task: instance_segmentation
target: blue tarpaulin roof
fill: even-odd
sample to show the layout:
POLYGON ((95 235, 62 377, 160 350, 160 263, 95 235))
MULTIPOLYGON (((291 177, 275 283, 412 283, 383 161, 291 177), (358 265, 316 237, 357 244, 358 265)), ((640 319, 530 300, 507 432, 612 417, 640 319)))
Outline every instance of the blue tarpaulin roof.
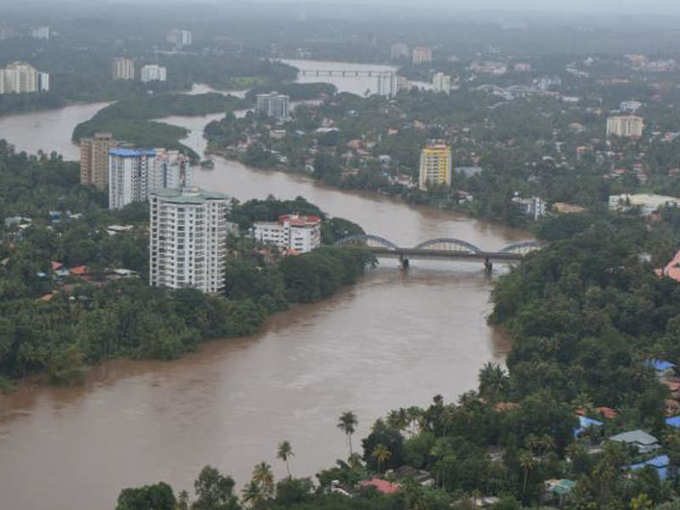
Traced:
POLYGON ((579 428, 574 429, 574 436, 576 437, 583 433, 587 428, 595 426, 602 426, 603 422, 582 416, 579 416, 579 428))
POLYGON ((667 468, 669 464, 669 457, 666 455, 661 455, 640 463, 634 464, 628 467, 632 470, 638 470, 643 468, 646 466, 650 466, 656 468, 660 479, 665 480, 667 476, 667 468))
POLYGON ((667 418, 665 421, 667 425, 680 428, 680 416, 674 416, 676 417, 667 418))
POLYGON ((659 372, 663 372, 672 368, 676 366, 676 364, 665 360, 655 359, 656 358, 647 360, 646 364, 654 369, 659 372))

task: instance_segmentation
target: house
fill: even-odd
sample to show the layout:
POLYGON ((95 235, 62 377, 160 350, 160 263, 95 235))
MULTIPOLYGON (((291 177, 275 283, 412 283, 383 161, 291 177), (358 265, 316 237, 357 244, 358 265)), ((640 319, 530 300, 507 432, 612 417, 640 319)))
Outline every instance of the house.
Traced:
POLYGON ((62 268, 63 267, 63 263, 56 261, 51 261, 50 263, 52 271, 56 271, 62 268))
POLYGON ((82 265, 81 266, 77 266, 70 269, 70 274, 74 276, 82 276, 86 274, 87 270, 86 266, 82 265))
POLYGON ((673 258, 663 269, 657 270, 657 274, 661 277, 661 276, 665 276, 674 280, 677 282, 680 282, 680 251, 675 254, 673 258))
POLYGON ((372 478, 374 479, 362 481, 360 484, 361 488, 364 489, 368 487, 373 487, 379 492, 386 494, 392 494, 397 492, 400 490, 400 486, 398 484, 390 482, 389 481, 377 478, 372 478))
POLYGON ((623 443, 636 448, 641 453, 648 453, 660 448, 658 439, 651 435, 641 430, 636 430, 632 431, 626 432, 610 437, 609 440, 623 443))
POLYGON ((396 469, 388 471, 391 476, 389 477, 398 480, 412 479, 420 485, 429 487, 434 485, 435 481, 429 472, 417 469, 410 466, 402 466, 396 469))
POLYGON ((668 477, 669 457, 666 455, 660 455, 653 458, 643 462, 630 465, 628 467, 631 471, 635 471, 649 466, 656 469, 660 480, 664 480, 668 477))
POLYGON ((552 501, 561 503, 566 496, 572 491, 576 484, 575 481, 567 479, 550 479, 545 481, 544 501, 552 501))

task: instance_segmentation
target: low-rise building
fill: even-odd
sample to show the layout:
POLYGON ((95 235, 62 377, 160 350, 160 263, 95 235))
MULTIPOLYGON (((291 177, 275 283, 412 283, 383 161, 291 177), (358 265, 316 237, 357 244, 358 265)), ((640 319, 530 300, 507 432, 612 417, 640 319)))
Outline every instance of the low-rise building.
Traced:
POLYGON ((641 453, 648 453, 660 448, 659 442, 657 438, 641 430, 635 430, 615 435, 609 438, 609 440, 626 444, 635 448, 641 453))
POLYGON ((650 215, 656 211, 661 207, 680 207, 680 198, 653 194, 622 194, 620 195, 610 195, 608 203, 610 210, 622 211, 626 211, 632 208, 639 208, 642 215, 646 216, 650 215))
POLYGON ((305 253, 313 250, 321 245, 321 218, 317 216, 304 216, 296 214, 281 215, 276 222, 255 222, 253 229, 253 237, 258 241, 276 246, 280 249, 292 253, 305 253))

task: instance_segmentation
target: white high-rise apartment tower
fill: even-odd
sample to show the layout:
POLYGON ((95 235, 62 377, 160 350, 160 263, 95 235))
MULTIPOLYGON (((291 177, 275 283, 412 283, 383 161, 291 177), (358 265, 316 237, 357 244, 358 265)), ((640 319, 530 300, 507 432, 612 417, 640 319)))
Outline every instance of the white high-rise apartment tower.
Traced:
POLYGON ((116 57, 113 61, 113 80, 134 80, 135 72, 135 65, 133 60, 128 58, 120 57, 116 57))
POLYGON ((189 158, 176 150, 169 150, 162 148, 157 148, 155 151, 156 155, 151 173, 149 177, 149 183, 148 188, 150 193, 166 188, 183 188, 191 185, 191 170, 189 158))
POLYGON ((146 150, 123 148, 114 148, 109 150, 109 209, 120 209, 133 202, 147 200, 149 193, 149 186, 150 176, 154 171, 156 154, 155 150, 146 150))
POLYGON ((214 294, 221 292, 224 288, 228 230, 226 216, 229 206, 229 197, 223 194, 206 192, 198 188, 185 188, 181 189, 164 189, 150 194, 150 285, 167 287, 176 289, 191 288, 214 294))

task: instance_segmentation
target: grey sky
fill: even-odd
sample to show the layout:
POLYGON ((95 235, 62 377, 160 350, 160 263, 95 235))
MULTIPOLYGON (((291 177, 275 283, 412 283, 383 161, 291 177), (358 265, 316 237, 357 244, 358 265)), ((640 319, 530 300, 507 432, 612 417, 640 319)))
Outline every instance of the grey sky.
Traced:
MULTIPOLYGON (((411 0, 308 0, 300 3, 326 5, 337 4, 341 5, 351 3, 362 5, 390 5, 401 4, 405 6, 424 5, 436 5, 452 9, 479 10, 489 9, 509 11, 538 11, 600 13, 607 12, 613 13, 666 14, 680 14, 680 0, 421 0, 415 3, 411 0)), ((275 2, 280 3, 296 3, 289 0, 241 0, 241 2, 253 1, 259 3, 275 2)), ((221 4, 225 0, 220 0, 221 4)))

